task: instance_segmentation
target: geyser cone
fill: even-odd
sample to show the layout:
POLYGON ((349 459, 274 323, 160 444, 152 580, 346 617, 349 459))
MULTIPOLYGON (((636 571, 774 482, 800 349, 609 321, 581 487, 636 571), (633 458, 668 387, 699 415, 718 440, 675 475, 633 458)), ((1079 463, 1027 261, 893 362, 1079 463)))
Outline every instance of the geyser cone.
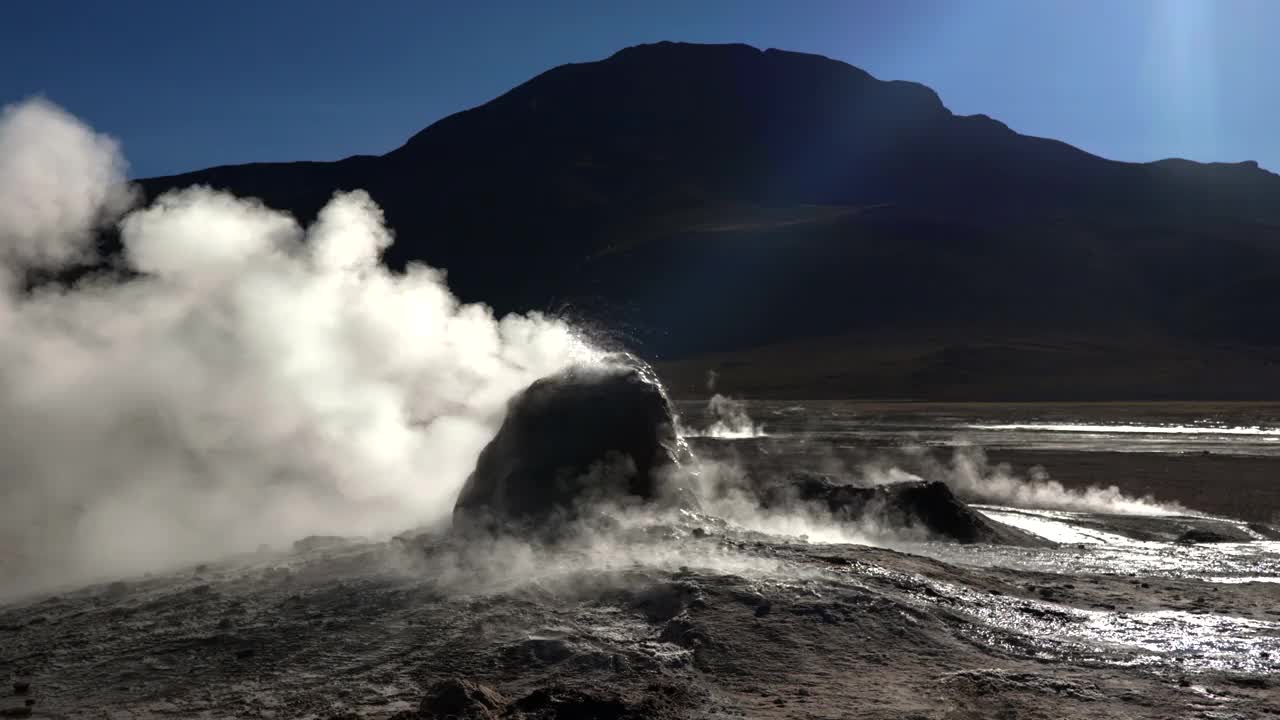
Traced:
POLYGON ((673 405, 651 369, 629 355, 620 360, 590 365, 579 365, 538 380, 511 400, 506 418, 494 439, 484 448, 454 507, 454 527, 512 531, 556 527, 563 521, 581 516, 586 508, 603 504, 690 503, 676 479, 688 450, 677 433, 673 405))

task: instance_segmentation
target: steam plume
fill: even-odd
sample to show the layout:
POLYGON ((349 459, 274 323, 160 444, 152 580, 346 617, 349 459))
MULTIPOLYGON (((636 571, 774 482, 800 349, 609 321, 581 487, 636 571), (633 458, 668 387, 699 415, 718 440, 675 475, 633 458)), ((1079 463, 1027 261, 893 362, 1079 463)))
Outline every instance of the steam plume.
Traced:
POLYGON ((1030 469, 1025 477, 1017 474, 1006 464, 990 465, 982 448, 960 444, 954 451, 949 463, 939 462, 930 455, 921 454, 912 470, 904 470, 891 461, 882 460, 865 464, 861 469, 861 478, 868 484, 927 479, 945 481, 956 494, 969 501, 1024 508, 1139 515, 1165 515, 1186 513, 1187 509, 1176 503, 1156 501, 1152 496, 1136 497, 1125 494, 1115 486, 1091 486, 1084 488, 1068 488, 1050 477, 1045 469, 1037 466, 1030 469))
POLYGON ((733 439, 762 437, 766 434, 763 425, 756 424, 748 414, 744 402, 719 394, 714 394, 709 400, 704 413, 709 421, 705 428, 681 427, 681 434, 687 437, 706 437, 726 439, 733 439))
POLYGON ((1115 486, 1091 486, 1080 489, 1068 489, 1059 482, 1051 479, 1047 471, 1040 467, 1033 467, 1026 478, 1015 475, 1006 464, 991 466, 980 448, 972 447, 961 447, 956 449, 946 475, 947 480, 958 494, 975 501, 1001 504, 1026 508, 1039 508, 1136 515, 1163 515, 1185 513, 1186 509, 1175 503, 1158 502, 1152 496, 1134 497, 1123 493, 1115 486))
MULTIPOLYGON (((0 549, 32 583, 126 573, 281 542, 312 533, 364 534, 390 532, 444 517, 483 445, 493 436, 510 396, 534 379, 595 355, 568 325, 537 314, 496 319, 489 307, 460 304, 446 286, 443 273, 420 264, 392 274, 377 262, 393 238, 376 203, 363 191, 336 194, 309 228, 259 202, 200 187, 171 192, 119 219, 124 257, 132 279, 98 278, 24 294, 12 283, 0 294, 0 440, 0 549)), ((0 127, 0 251, 4 270, 15 275, 33 267, 55 270, 87 258, 94 229, 128 209, 118 146, 44 100, 33 100, 5 110, 0 127)))
POLYGON ((131 196, 123 180, 126 165, 115 140, 94 133, 81 122, 44 99, 35 99, 0 109, 0 261, 6 269, 55 268, 70 262, 91 259, 91 230, 112 220, 130 204, 131 196))

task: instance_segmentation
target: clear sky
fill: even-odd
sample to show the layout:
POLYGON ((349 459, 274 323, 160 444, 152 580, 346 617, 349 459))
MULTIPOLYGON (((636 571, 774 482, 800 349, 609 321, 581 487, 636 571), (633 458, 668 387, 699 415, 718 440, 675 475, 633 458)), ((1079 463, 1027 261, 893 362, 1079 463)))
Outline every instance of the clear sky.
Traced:
POLYGON ((1141 161, 1175 156, 1207 161, 1253 160, 1280 171, 1280 41, 1280 0, 868 0, 771 2, 694 0, 627 2, 545 0, 538 2, 344 0, 221 0, 215 3, 126 0, 5 0, 0 18, 0 104, 40 93, 123 141, 135 177, 178 172, 219 164, 269 160, 326 159, 391 150, 424 126, 448 114, 479 104, 555 65, 603 58, 624 46, 667 39, 700 42, 735 42, 823 54, 862 67, 878 77, 919 81, 935 88, 951 111, 990 114, 1020 132, 1058 138, 1109 158, 1141 161))

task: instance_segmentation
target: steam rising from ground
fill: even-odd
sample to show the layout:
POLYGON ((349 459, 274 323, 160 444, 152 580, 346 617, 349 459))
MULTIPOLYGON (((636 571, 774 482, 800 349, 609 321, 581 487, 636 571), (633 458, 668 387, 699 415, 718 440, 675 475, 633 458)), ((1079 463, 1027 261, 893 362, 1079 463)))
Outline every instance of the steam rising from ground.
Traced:
MULTIPOLYGON (((831 445, 822 442, 812 443, 796 438, 806 445, 804 454, 818 465, 817 470, 835 476, 838 481, 864 486, 923 480, 944 481, 960 498, 970 501, 1032 509, 1048 509, 1103 513, 1146 515, 1186 514, 1187 509, 1176 503, 1156 501, 1152 496, 1136 497, 1124 494, 1115 485, 1069 488, 1051 478, 1043 467, 1031 467, 1024 477, 1005 464, 990 465, 982 448, 961 442, 955 448, 948 463, 940 461, 926 448, 917 446, 905 448, 905 453, 885 453, 873 461, 850 467, 833 455, 831 445)), ((684 430, 686 435, 730 440, 766 436, 761 425, 749 416, 743 403, 717 394, 710 399, 706 413, 713 421, 704 429, 684 430)), ((778 517, 774 514, 750 515, 744 500, 728 505, 729 514, 753 518, 748 524, 763 531, 788 533, 781 529, 793 522, 812 527, 816 518, 778 517)), ((703 459, 703 486, 730 487, 741 486, 742 467, 735 461, 710 462, 703 459)), ((852 531, 840 530, 833 537, 884 537, 896 534, 893 528, 865 526, 852 531)), ((810 534, 815 539, 832 536, 831 530, 818 529, 810 534)), ((787 438, 779 436, 778 442, 786 442, 787 438)))
POLYGON ((762 437, 766 435, 763 425, 755 423, 748 414, 744 403, 739 400, 719 394, 715 394, 709 399, 706 409, 706 414, 711 422, 704 428, 682 428, 680 432, 687 437, 707 437, 725 439, 736 439, 762 437))
MULTIPOLYGON (((1113 485, 1071 489, 1052 479, 1043 467, 1032 467, 1022 476, 1005 464, 991 465, 982 448, 961 442, 953 450, 949 461, 940 461, 928 447, 910 446, 899 452, 881 452, 875 460, 851 466, 835 455, 829 443, 782 435, 773 437, 772 443, 800 442, 806 460, 816 471, 832 476, 835 482, 863 486, 926 480, 945 482, 957 496, 967 501, 1024 508, 1151 516, 1189 513, 1178 503, 1156 501, 1152 496, 1136 497, 1124 493, 1113 485)), ((732 445, 727 446, 728 455, 714 460, 702 457, 699 472, 704 499, 712 511, 756 531, 786 535, 804 535, 815 542, 889 542, 922 539, 918 533, 867 521, 851 524, 838 522, 821 508, 793 508, 786 512, 760 511, 732 445)), ((707 406, 707 414, 714 420, 703 430, 685 431, 688 436, 731 440, 765 436, 760 425, 750 418, 743 403, 715 394, 707 406)))
POLYGON ((1082 489, 1068 489, 1059 482, 1051 479, 1043 467, 1033 467, 1025 478, 1015 475, 1007 465, 990 466, 982 450, 975 447, 961 447, 956 450, 946 475, 953 489, 962 496, 975 501, 1030 508, 1141 515, 1163 515, 1185 513, 1186 509, 1176 503, 1157 502, 1151 495, 1139 498, 1124 494, 1115 486, 1092 486, 1082 489))
POLYGON ((1119 514, 1152 515, 1184 514, 1189 512, 1179 504, 1159 501, 1150 496, 1136 497, 1124 494, 1115 486, 1092 486, 1085 488, 1069 488, 1051 478, 1043 467, 1032 467, 1024 478, 1006 464, 990 465, 982 448, 961 444, 954 451, 949 463, 942 463, 918 450, 919 459, 908 471, 889 460, 867 464, 862 469, 862 477, 871 484, 918 479, 940 480, 947 483, 957 495, 969 501, 1033 509, 1047 509, 1119 514))
POLYGON ((320 533, 357 534, 389 532, 441 518, 502 418, 507 399, 530 381, 596 355, 566 324, 537 314, 496 319, 487 306, 460 304, 449 292, 442 272, 420 265, 394 275, 377 262, 393 239, 375 202, 363 191, 337 194, 307 229, 287 214, 207 188, 195 187, 163 195, 148 207, 126 211, 128 198, 118 146, 43 100, 6 108, 0 127, 0 273, 9 277, 0 299, 0 430, 0 565, 11 578, 13 563, 38 582, 134 572, 320 533), (93 229, 117 217, 129 277, 92 277, 73 286, 19 292, 23 273, 34 268, 54 270, 93 258, 93 229))

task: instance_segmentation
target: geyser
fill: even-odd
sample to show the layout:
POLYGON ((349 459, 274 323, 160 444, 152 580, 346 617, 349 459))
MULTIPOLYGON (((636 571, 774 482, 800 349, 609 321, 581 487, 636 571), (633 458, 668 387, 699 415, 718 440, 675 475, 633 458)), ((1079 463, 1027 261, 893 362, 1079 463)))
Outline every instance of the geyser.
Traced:
POLYGON ((587 508, 607 504, 691 502, 679 486, 680 464, 689 451, 677 433, 672 403, 651 369, 635 358, 622 356, 600 363, 580 364, 536 381, 511 400, 504 422, 493 440, 484 448, 455 505, 454 522, 459 529, 521 530, 558 528, 560 522, 581 517, 587 508))
POLYGON ((447 521, 456 493, 501 422, 506 401, 533 381, 599 354, 568 324, 539 314, 496 316, 484 305, 460 303, 446 285, 444 272, 417 263, 393 273, 379 261, 394 238, 373 198, 361 190, 335 194, 310 225, 261 203, 201 186, 171 192, 132 210, 118 146, 47 102, 35 100, 0 111, 0 454, 0 595, 65 582, 146 572, 317 535, 380 535, 447 521), (100 268, 72 285, 26 286, 32 271, 54 274, 87 265, 100 268), (120 257, 100 258, 94 239, 108 225, 119 229, 120 257))

